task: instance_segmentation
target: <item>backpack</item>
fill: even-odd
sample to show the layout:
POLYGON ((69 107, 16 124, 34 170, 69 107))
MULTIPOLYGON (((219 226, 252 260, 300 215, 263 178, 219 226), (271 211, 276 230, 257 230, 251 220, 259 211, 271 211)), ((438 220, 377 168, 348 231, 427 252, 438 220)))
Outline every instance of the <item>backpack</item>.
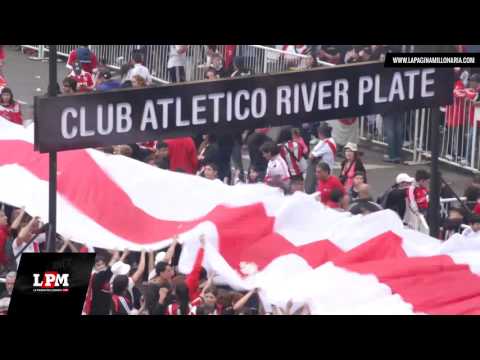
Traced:
POLYGON ((80 63, 83 64, 90 64, 91 62, 91 53, 89 48, 82 47, 77 49, 77 57, 80 63))

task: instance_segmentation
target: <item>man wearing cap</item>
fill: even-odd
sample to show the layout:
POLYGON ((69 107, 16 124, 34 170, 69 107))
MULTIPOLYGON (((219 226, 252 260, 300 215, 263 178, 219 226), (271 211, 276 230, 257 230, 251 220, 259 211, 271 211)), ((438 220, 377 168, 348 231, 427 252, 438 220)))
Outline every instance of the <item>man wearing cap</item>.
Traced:
POLYGON ((97 69, 98 63, 96 55, 89 49, 88 45, 80 45, 80 47, 73 50, 69 54, 66 67, 71 70, 76 62, 79 62, 81 65, 83 70, 91 74, 95 73, 97 69))
POLYGON ((94 84, 93 79, 91 74, 83 70, 81 65, 80 62, 76 61, 73 65, 73 70, 70 74, 69 77, 74 79, 76 81, 77 87, 77 91, 80 92, 88 92, 92 90, 93 90, 94 84))
POLYGON ((134 274, 130 276, 130 272, 132 268, 131 265, 124 262, 126 257, 129 253, 129 251, 125 250, 120 260, 114 263, 111 267, 112 276, 110 280, 110 286, 112 287, 114 279, 119 275, 123 275, 128 276, 128 281, 127 294, 130 298, 130 302, 134 305, 133 308, 140 309, 140 301, 139 296, 134 296, 139 293, 138 289, 135 289, 135 284, 141 279, 145 269, 146 260, 145 255, 146 255, 145 250, 142 250, 140 257, 140 261, 137 269, 134 274))
POLYGON ((406 207, 406 200, 408 193, 408 189, 412 184, 416 180, 405 173, 400 173, 396 178, 396 182, 388 192, 385 196, 384 206, 381 204, 385 209, 390 209, 396 212, 403 221, 405 215, 406 207))

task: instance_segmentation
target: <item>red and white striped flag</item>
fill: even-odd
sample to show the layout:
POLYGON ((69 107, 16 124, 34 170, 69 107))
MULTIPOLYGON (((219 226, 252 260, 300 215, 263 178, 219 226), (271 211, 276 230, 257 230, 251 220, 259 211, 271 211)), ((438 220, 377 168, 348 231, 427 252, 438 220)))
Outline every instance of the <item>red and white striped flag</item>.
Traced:
MULTIPOLYGON (((480 314, 480 236, 465 238, 459 236, 444 243, 414 231, 405 229, 395 213, 387 210, 364 216, 353 216, 326 208, 310 196, 300 193, 286 197, 277 189, 260 184, 230 186, 190 175, 166 171, 122 156, 106 154, 90 149, 58 153, 58 232, 76 242, 104 248, 158 249, 168 245, 173 235, 180 234, 184 244, 179 266, 182 272, 190 272, 199 244, 198 237, 202 232, 208 239, 203 266, 220 274, 218 281, 239 289, 259 287, 263 304, 268 309, 270 305, 284 306, 291 299, 295 308, 307 303, 314 314, 480 314)), ((25 206, 27 211, 46 220, 48 213, 48 155, 34 152, 32 146, 33 130, 0 119, 0 201, 17 206, 25 206)))

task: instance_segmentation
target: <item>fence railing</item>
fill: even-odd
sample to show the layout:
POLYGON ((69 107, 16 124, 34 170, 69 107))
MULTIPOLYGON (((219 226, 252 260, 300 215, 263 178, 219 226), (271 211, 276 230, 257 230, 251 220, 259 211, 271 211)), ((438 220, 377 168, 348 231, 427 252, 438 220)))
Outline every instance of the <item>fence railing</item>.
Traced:
MULTIPOLYGON (((456 207, 458 208, 462 206, 461 205, 457 199, 458 198, 441 198, 440 201, 440 211, 441 217, 445 217, 444 218, 448 217, 448 213, 451 208, 456 207)), ((466 197, 460 197, 460 200, 465 203, 466 199, 466 197)))
MULTIPOLYGON (((262 73, 275 73, 287 71, 294 69, 304 69, 308 66, 309 56, 300 54, 292 53, 260 45, 236 45, 235 56, 243 56, 245 67, 257 74, 262 73)), ((169 83, 168 67, 167 67, 170 50, 170 45, 146 45, 145 63, 150 70, 155 81, 169 83)), ((89 45, 90 49, 95 53, 99 61, 112 68, 119 69, 122 64, 128 62, 132 55, 135 45, 89 45)), ((186 66, 186 77, 187 81, 203 80, 205 75, 207 56, 207 50, 205 45, 190 45, 187 53, 186 66)), ((48 50, 48 45, 22 45, 22 47, 38 51, 38 58, 43 58, 48 50)), ((69 53, 80 45, 57 45, 58 56, 67 57, 69 53)), ((225 45, 217 45, 217 52, 224 57, 225 45)), ((320 66, 334 66, 329 63, 318 61, 320 66)))
MULTIPOLYGON (((480 171, 480 133, 479 129, 480 123, 480 103, 465 97, 455 97, 453 104, 442 109, 440 124, 441 139, 439 159, 444 162, 473 171, 480 171)), ((431 158, 430 130, 431 110, 427 108, 408 111, 404 116, 402 141, 404 150, 410 151, 414 162, 419 162, 423 159, 431 158)), ((360 116, 359 123, 359 134, 361 139, 371 141, 375 143, 387 145, 382 115, 360 116)))

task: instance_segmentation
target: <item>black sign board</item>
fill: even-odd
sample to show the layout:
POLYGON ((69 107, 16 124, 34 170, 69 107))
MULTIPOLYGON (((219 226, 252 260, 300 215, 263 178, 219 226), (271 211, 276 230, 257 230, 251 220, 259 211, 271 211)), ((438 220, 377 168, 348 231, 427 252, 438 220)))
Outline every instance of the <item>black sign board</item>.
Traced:
POLYGON ((35 148, 41 152, 45 152, 120 144, 126 144, 199 133, 218 133, 249 128, 256 128, 325 120, 381 113, 396 112, 425 107, 446 105, 452 103, 453 69, 417 68, 385 68, 383 63, 375 62, 355 65, 348 65, 304 71, 242 78, 195 82, 140 89, 125 89, 98 93, 35 98, 35 148))

